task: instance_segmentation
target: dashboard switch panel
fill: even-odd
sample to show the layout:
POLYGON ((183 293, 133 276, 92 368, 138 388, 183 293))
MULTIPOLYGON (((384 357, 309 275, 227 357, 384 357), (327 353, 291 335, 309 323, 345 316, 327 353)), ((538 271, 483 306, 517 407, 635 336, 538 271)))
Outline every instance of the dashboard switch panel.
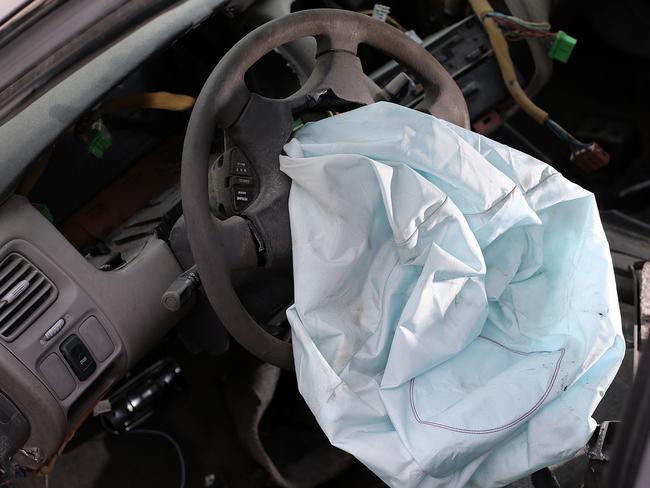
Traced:
POLYGON ((88 379, 92 375, 96 368, 96 364, 87 348, 77 335, 72 335, 61 344, 60 349, 62 354, 80 381, 88 379))

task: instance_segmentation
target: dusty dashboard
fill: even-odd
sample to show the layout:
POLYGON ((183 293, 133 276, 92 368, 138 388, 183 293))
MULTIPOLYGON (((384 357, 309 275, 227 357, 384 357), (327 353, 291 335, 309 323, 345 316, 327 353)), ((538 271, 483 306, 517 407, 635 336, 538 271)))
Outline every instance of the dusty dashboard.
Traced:
MULTIPOLYGON (((11 434, 8 451, 20 449, 16 458, 23 467, 38 468, 58 451, 64 438, 91 412, 93 406, 187 311, 171 312, 162 307, 160 298, 173 280, 192 263, 169 247, 170 230, 181 214, 177 180, 185 119, 181 117, 155 130, 156 138, 133 137, 138 131, 147 132, 138 118, 103 118, 112 131, 113 161, 96 166, 94 156, 77 152, 85 147, 72 132, 64 139, 60 135, 106 96, 117 96, 125 86, 127 96, 149 86, 137 74, 124 81, 129 69, 133 71, 159 48, 152 45, 148 51, 139 52, 124 73, 105 73, 114 56, 123 56, 124 47, 117 53, 106 52, 66 81, 79 90, 53 88, 50 100, 38 100, 25 110, 25 121, 7 123, 0 134, 3 160, 15 162, 38 160, 44 150, 37 150, 23 131, 26 123, 36 124, 45 147, 58 143, 48 171, 62 168, 59 176, 46 171, 28 199, 13 195, 0 206, 0 371, 0 420, 11 434), (112 188, 78 184, 97 180, 101 168, 111 169, 107 176, 112 188), (144 160, 143 167, 118 167, 136 154, 144 160), (112 214, 111 225, 98 226, 98 213, 112 214), (168 171, 144 192, 142 182, 168 171), (56 108, 64 104, 74 108, 62 118, 56 108)), ((467 98, 473 122, 478 123, 507 98, 490 48, 477 20, 470 15, 423 39, 422 43, 453 75, 467 98)), ((185 83, 172 78, 157 89, 195 95, 218 57, 215 53, 193 65, 174 64, 174 70, 185 83), (194 72, 195 83, 188 83, 186 72, 194 72)), ((254 177, 227 164, 222 177, 238 183, 224 190, 235 214, 254 201, 257 188, 254 177)), ((382 62, 372 70, 371 77, 384 88, 402 73, 398 65, 382 62)), ((410 87, 393 97, 393 101, 406 105, 418 104, 417 87, 410 87)), ((160 57, 166 63, 190 58, 182 43, 160 57)), ((15 168, 7 168, 7 184, 0 188, 0 197, 16 186, 15 168)), ((181 7, 187 22, 198 22, 191 5, 207 3, 196 0, 181 7)), ((521 75, 527 82, 533 78, 536 64, 530 59, 521 75)), ((202 43, 214 32, 195 29, 202 43)), ((155 34, 170 36, 163 21, 155 34)), ((226 42, 236 41, 241 32, 231 32, 226 42)), ((275 76, 277 67, 273 66, 263 75, 275 76)), ((160 66, 147 74, 160 77, 160 66)), ((522 57, 529 59, 526 47, 521 45, 522 57)), ((210 15, 213 5, 198 14, 210 15)), ((132 41, 142 48, 142 38, 132 41)), ((157 113, 155 123, 165 118, 157 113)))
MULTIPOLYGON (((151 211, 151 195, 125 183, 145 182, 151 173, 160 172, 158 167, 149 168, 151 172, 129 171, 132 157, 137 159, 162 141, 143 136, 143 131, 131 126, 113 134, 116 139, 112 157, 102 161, 75 157, 67 149, 85 146, 74 129, 85 116, 131 73, 190 28, 200 25, 223 2, 191 0, 169 10, 113 45, 1 126, 0 175, 0 384, 0 427, 3 438, 0 465, 12 458, 17 465, 35 471, 54 458, 101 398, 184 316, 187 311, 170 312, 161 305, 161 295, 182 270, 169 245, 156 235, 156 223, 147 217, 144 227, 128 218, 135 213, 132 206, 125 215, 115 212, 121 197, 103 207, 102 212, 114 217, 105 237, 121 246, 117 252, 89 254, 86 230, 74 226, 80 210, 94 210, 88 206, 110 181, 132 197, 131 204, 151 211), (129 141, 128 153, 119 152, 120 141, 129 141), (38 179, 48 191, 33 191, 38 179), (55 176, 57 163, 64 171, 55 176), (125 257, 117 263, 115 256, 125 257)), ((178 202, 172 194, 163 206, 178 218, 178 202)), ((172 184, 167 177, 154 190, 158 196, 172 184)), ((93 227, 91 245, 102 240, 93 227)), ((169 174, 177 179, 177 169, 169 174)))
MULTIPOLYGON (((169 312, 160 305, 160 295, 181 269, 168 247, 161 241, 151 240, 129 265, 115 272, 108 273, 97 270, 24 198, 15 196, 0 208, 1 235, 0 240, 0 294, 5 303, 0 309, 0 367, 3 371, 2 393, 18 407, 30 427, 29 437, 13 443, 23 447, 21 464, 35 468, 55 453, 69 428, 87 416, 97 400, 177 321, 180 315, 169 312)), ((25 437, 25 431, 18 431, 18 438, 25 437)))

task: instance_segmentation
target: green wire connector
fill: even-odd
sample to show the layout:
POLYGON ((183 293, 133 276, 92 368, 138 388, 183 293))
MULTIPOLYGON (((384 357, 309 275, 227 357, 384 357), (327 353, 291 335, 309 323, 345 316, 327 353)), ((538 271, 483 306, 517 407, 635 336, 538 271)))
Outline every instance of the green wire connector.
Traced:
POLYGON ((51 211, 48 206, 43 204, 36 207, 40 212, 49 222, 53 223, 54 221, 54 217, 51 211))
POLYGON ((87 139, 86 150, 92 155, 99 159, 103 158, 104 154, 112 144, 112 137, 108 129, 100 119, 94 122, 89 129, 84 135, 84 139, 87 139))
POLYGON ((563 63, 567 63, 578 40, 562 31, 558 31, 548 53, 549 57, 563 63))

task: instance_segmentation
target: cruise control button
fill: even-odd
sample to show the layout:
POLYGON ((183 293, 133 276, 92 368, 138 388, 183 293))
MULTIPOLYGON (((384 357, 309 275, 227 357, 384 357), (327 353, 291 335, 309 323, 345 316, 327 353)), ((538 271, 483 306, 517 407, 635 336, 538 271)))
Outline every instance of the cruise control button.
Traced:
POLYGON ((252 201, 253 197, 253 193, 252 189, 240 188, 235 188, 233 191, 233 205, 235 211, 240 211, 246 208, 252 201))
POLYGON ((231 184, 234 186, 253 186, 253 180, 251 177, 237 176, 233 176, 231 179, 231 184))
POLYGON ((251 172, 249 163, 246 160, 237 159, 232 161, 231 166, 231 173, 235 175, 246 176, 251 176, 251 172))

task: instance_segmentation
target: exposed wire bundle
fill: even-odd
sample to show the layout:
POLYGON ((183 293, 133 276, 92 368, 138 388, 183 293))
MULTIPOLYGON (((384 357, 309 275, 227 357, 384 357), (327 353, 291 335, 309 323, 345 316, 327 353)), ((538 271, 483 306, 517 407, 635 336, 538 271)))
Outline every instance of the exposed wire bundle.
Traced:
POLYGON ((522 40, 526 38, 534 38, 552 40, 557 37, 557 33, 551 31, 551 25, 547 22, 538 22, 528 21, 517 17, 504 14, 495 11, 485 13, 482 20, 485 21, 485 18, 492 18, 497 25, 504 31, 504 36, 509 40, 522 40))
POLYGON ((550 32, 550 27, 547 23, 533 22, 526 21, 494 11, 488 0, 468 0, 475 13, 482 21, 486 31, 506 87, 514 100, 533 120, 546 127, 571 150, 571 160, 586 171, 594 171, 608 164, 609 156, 596 142, 585 143, 578 140, 549 117, 548 113, 532 101, 519 83, 517 75, 509 50, 506 34, 532 37, 554 39, 548 55, 565 63, 576 41, 561 31, 557 33, 550 32))
POLYGON ((585 171, 589 172, 596 171, 609 163, 610 156, 600 145, 595 142, 586 143, 577 139, 557 123, 548 117, 544 124, 553 134, 566 144, 571 153, 570 159, 585 171))
POLYGON ((585 143, 580 141, 563 128, 556 122, 549 118, 547 118, 544 124, 545 126, 569 147, 572 153, 577 152, 581 150, 588 150, 592 147, 590 143, 585 143))

